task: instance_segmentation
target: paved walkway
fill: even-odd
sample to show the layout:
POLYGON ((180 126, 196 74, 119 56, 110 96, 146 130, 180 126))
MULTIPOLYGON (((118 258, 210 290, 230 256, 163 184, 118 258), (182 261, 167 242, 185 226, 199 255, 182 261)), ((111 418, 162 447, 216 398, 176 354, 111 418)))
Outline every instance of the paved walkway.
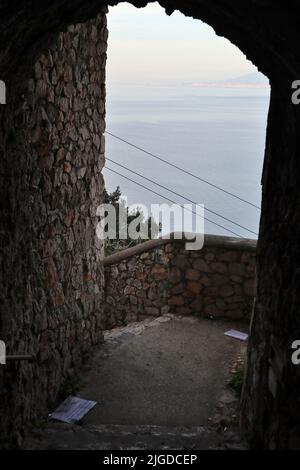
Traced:
POLYGON ((59 424, 51 424, 39 436, 38 442, 32 443, 28 447, 45 448, 114 448, 138 448, 138 441, 141 448, 159 448, 159 442, 170 448, 196 448, 198 442, 198 448, 221 447, 214 430, 209 429, 215 416, 236 408, 236 398, 228 389, 226 384, 231 368, 239 356, 245 353, 245 344, 224 336, 224 332, 233 327, 246 331, 247 327, 229 322, 166 315, 154 320, 150 320, 105 332, 105 344, 94 356, 84 373, 84 385, 77 396, 97 401, 97 405, 86 417, 81 426, 70 426, 59 424))

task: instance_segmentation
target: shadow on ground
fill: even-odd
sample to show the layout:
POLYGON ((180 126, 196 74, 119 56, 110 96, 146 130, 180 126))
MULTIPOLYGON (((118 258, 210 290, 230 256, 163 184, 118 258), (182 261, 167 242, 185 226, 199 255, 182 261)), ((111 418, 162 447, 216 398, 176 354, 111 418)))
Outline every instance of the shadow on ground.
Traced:
POLYGON ((26 448, 75 449, 196 449, 221 448, 244 448, 236 429, 238 406, 238 398, 227 386, 231 370, 236 361, 245 354, 245 344, 224 336, 224 332, 234 327, 247 332, 247 326, 231 322, 166 315, 165 316, 105 332, 105 343, 90 361, 83 372, 83 386, 77 396, 98 402, 97 406, 86 416, 81 425, 73 426, 55 423, 49 423, 44 430, 35 430, 32 437, 27 441, 26 448))

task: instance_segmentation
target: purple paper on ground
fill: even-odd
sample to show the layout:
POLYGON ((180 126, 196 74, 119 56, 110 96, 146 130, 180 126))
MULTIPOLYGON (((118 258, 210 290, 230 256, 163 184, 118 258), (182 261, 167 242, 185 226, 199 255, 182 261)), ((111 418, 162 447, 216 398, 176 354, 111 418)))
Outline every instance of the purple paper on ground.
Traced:
POLYGON ((85 400, 77 397, 69 396, 54 412, 49 415, 50 418, 67 423, 72 424, 79 422, 97 403, 93 401, 85 400))
POLYGON ((249 336, 248 334, 241 332, 237 330, 230 330, 224 333, 225 335, 241 341, 247 341, 249 336))

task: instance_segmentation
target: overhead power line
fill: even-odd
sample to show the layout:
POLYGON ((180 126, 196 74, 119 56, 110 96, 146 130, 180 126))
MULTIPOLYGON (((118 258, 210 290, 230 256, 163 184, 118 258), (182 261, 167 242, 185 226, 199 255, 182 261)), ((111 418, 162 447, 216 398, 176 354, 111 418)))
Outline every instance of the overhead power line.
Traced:
POLYGON ((182 168, 172 163, 167 160, 152 153, 112 133, 106 130, 106 134, 134 148, 149 156, 162 162, 190 176, 228 195, 242 202, 259 210, 261 210, 260 207, 253 203, 213 183, 194 174, 189 171, 182 168))
MULTIPOLYGON (((134 180, 110 168, 106 166, 105 169, 108 170, 113 173, 118 175, 140 187, 158 196, 175 204, 177 204, 177 202, 153 190, 134 180)), ((194 211, 188 211, 191 212, 197 216, 198 216, 211 223, 238 237, 239 238, 244 238, 244 237, 237 233, 205 217, 203 217, 199 214, 198 214, 194 211)), ((183 205, 179 205, 185 210, 187 210, 183 205)))
MULTIPOLYGON (((181 194, 168 188, 165 186, 145 176, 144 176, 137 172, 111 159, 106 157, 106 160, 111 162, 116 165, 142 178, 169 192, 190 202, 193 204, 197 205, 197 203, 196 202, 181 194)), ((204 207, 206 211, 211 213, 236 226, 257 236, 258 236, 258 234, 250 229, 214 211, 209 209, 208 207, 204 207)))

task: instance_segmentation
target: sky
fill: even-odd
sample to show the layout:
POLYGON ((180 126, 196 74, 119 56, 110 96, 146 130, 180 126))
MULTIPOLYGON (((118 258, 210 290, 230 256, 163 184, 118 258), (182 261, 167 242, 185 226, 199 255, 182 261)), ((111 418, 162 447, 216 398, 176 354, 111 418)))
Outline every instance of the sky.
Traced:
MULTIPOLYGON (((222 37, 217 36, 212 28, 204 23, 175 12, 169 17, 158 4, 151 4, 141 10, 126 3, 109 8, 108 20, 109 38, 108 42, 106 122, 107 130, 181 167, 185 165, 187 170, 212 182, 259 205, 261 168, 264 151, 266 122, 269 94, 268 82, 238 48, 222 37)), ((127 195, 129 204, 146 204, 167 202, 163 196, 155 195, 109 171, 110 167, 170 198, 169 193, 131 173, 132 169, 148 177, 225 216, 257 231, 259 216, 243 206, 187 177, 149 159, 135 149, 106 135, 106 157, 124 166, 118 167, 108 160, 104 173, 107 189, 112 192, 119 184, 123 196, 127 195)), ((208 224, 207 233, 229 234, 220 229, 208 224)), ((178 203, 184 202, 172 194, 178 203)))
POLYGON ((149 5, 145 8, 138 9, 126 3, 109 8, 108 22, 109 34, 108 67, 108 83, 119 83, 121 76, 123 85, 177 85, 206 81, 224 80, 255 72, 256 68, 244 55, 240 50, 224 38, 217 36, 212 28, 199 20, 186 17, 178 12, 174 12, 171 16, 167 16, 162 8, 157 3, 149 5))

